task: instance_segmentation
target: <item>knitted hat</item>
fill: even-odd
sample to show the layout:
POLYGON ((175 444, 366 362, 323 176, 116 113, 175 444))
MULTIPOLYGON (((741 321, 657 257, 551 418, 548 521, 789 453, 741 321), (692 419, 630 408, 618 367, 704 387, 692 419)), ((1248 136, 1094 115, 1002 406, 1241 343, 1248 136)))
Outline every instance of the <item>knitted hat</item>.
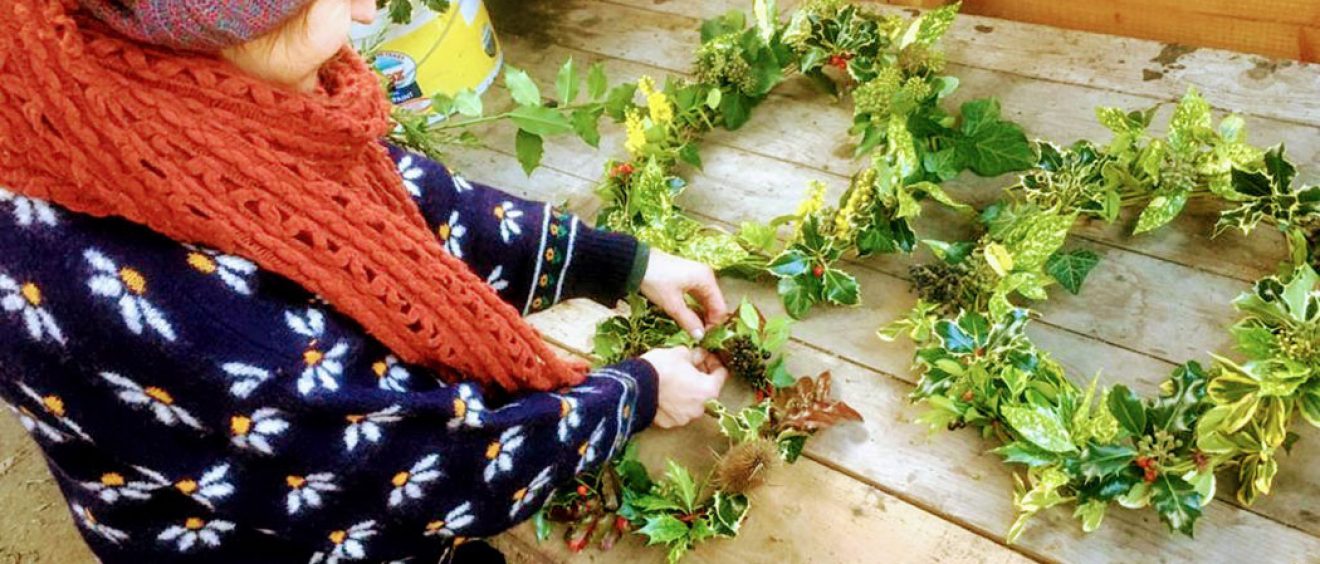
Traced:
POLYGON ((276 29, 311 0, 78 0, 92 15, 124 35, 143 42, 192 51, 216 51, 251 40, 276 29))

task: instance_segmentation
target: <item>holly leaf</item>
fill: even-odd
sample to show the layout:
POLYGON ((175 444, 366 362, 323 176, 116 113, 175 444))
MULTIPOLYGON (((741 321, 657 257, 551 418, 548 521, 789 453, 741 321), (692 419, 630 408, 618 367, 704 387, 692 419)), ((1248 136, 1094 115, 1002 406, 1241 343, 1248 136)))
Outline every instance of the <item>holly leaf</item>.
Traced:
POLYGON ((826 299, 837 305, 851 306, 860 303, 859 285, 855 277, 841 270, 830 268, 824 274, 823 279, 826 299))
POLYGON ((521 106, 510 112, 509 117, 520 129, 539 136, 551 136, 569 132, 574 130, 574 125, 556 109, 538 106, 521 106))
POLYGON ((539 166, 543 156, 543 140, 540 136, 521 128, 516 132, 515 143, 516 156, 525 173, 529 176, 539 166))
POLYGON ((1099 256, 1092 251, 1083 249, 1066 252, 1059 251, 1051 255, 1045 264, 1046 272, 1057 281, 1070 293, 1075 295, 1079 293, 1081 285, 1091 270, 1098 264, 1099 256))
POLYGON ((1123 429, 1131 436, 1138 437, 1144 435, 1146 427, 1146 413, 1143 405, 1135 393, 1123 385, 1115 385, 1108 395, 1108 408, 1123 429))
POLYGON ((788 314, 795 319, 801 318, 817 301, 814 285, 814 277, 800 275, 798 276, 790 276, 781 278, 777 286, 777 290, 788 314))
POLYGON ((1060 460, 1057 455, 1025 441, 1012 441, 991 451, 1002 456, 1006 463, 1012 463, 1023 464, 1029 467, 1039 467, 1052 464, 1060 460))
POLYGON ((1047 451, 1057 453, 1072 452, 1076 450, 1068 431, 1057 413, 1042 406, 1004 406, 999 410, 1005 419, 1018 434, 1035 445, 1047 451))
POLYGON ((512 67, 507 67, 505 74, 505 83, 514 101, 523 106, 541 106, 541 97, 539 89, 535 83, 525 71, 512 67))
POLYGON ((579 78, 577 75, 573 58, 569 57, 557 74, 556 81, 556 91, 559 103, 564 106, 570 104, 576 99, 579 88, 579 78))
POLYGON ((1084 476, 1089 479, 1100 479, 1122 471, 1131 465, 1137 454, 1134 449, 1126 445, 1120 444, 1104 445, 1091 442, 1084 451, 1080 464, 1080 468, 1084 476))
POLYGON ((1178 531, 1192 537, 1194 524, 1201 514, 1201 497, 1189 483, 1179 477, 1165 473, 1160 475, 1152 485, 1153 493, 1152 502, 1162 521, 1166 523, 1171 531, 1178 531))
POLYGON ((667 544, 683 539, 689 535, 689 526, 668 513, 658 515, 649 515, 645 517, 646 521, 645 525, 636 532, 646 536, 648 545, 667 544))
POLYGON ((686 468, 670 459, 666 461, 666 479, 677 499, 688 511, 692 511, 696 504, 697 490, 695 482, 686 468))
POLYGON ((769 264, 768 268, 771 273, 781 277, 793 277, 807 272, 810 266, 810 258, 802 252, 795 250, 790 250, 781 254, 777 257, 769 264))

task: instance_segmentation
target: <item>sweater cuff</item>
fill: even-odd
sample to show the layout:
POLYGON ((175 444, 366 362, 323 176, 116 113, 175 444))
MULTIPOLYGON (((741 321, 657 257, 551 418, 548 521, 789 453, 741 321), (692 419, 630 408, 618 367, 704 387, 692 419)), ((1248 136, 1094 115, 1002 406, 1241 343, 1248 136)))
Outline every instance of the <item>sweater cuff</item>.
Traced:
POLYGON ((648 428, 653 421, 658 407, 658 375, 654 367, 647 361, 639 359, 631 359, 612 366, 617 370, 625 372, 634 377, 638 386, 634 415, 629 433, 632 436, 648 428))
POLYGON ((609 232, 579 224, 571 260, 571 266, 566 274, 563 298, 586 297, 610 307, 628 294, 630 278, 634 271, 640 249, 639 241, 629 235, 609 232))

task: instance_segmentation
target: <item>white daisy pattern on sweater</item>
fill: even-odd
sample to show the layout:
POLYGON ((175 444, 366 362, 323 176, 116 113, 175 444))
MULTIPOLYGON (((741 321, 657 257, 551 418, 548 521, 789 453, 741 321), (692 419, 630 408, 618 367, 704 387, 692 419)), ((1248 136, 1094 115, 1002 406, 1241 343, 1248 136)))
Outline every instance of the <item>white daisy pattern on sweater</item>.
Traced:
POLYGON ((271 378, 270 372, 262 368, 239 362, 231 362, 221 365, 222 370, 230 379, 232 383, 229 388, 230 393, 237 398, 247 398, 263 383, 271 378))
POLYGON ((57 222, 57 216, 50 204, 44 201, 19 195, 4 188, 0 188, 0 202, 9 203, 13 208, 13 214, 18 225, 22 227, 30 227, 36 225, 54 226, 57 222))
POLYGON ((399 414, 402 407, 395 405, 385 409, 362 415, 349 415, 345 417, 349 424, 346 428, 344 434, 344 441, 347 451, 354 451, 362 441, 377 443, 381 440, 383 434, 382 426, 389 423, 393 423, 403 419, 399 414))
POLYGON ((323 563, 330 564, 337 564, 343 560, 362 560, 367 558, 366 547, 366 541, 377 534, 375 520, 367 520, 356 524, 347 529, 336 530, 327 535, 331 543, 329 551, 315 553, 310 561, 311 564, 323 563))
POLYGON ((533 503, 542 492, 550 483, 551 474, 553 470, 553 466, 547 466, 526 486, 514 492, 513 497, 513 504, 509 512, 509 519, 515 519, 526 508, 533 503))
POLYGON ((329 391, 339 390, 339 379, 344 369, 342 361, 348 350, 348 344, 342 341, 337 341, 327 350, 323 345, 325 330, 324 314, 320 310, 309 308, 301 315, 291 311, 285 313, 286 323, 290 329, 308 339, 308 343, 302 353, 303 370, 297 382, 297 389, 301 394, 306 395, 319 388, 329 391))
POLYGON ((467 229, 460 221, 460 216, 458 211, 453 211, 447 221, 439 225, 436 229, 436 234, 447 252, 456 258, 463 258, 462 241, 463 237, 467 235, 467 229))
POLYGON ((22 320, 31 339, 38 342, 50 340, 63 345, 66 341, 62 331, 51 313, 44 308, 44 297, 40 287, 31 281, 22 283, 0 272, 0 309, 10 313, 17 313, 22 320))
POLYGON ((453 399, 453 407, 454 415, 446 426, 451 430, 466 427, 476 428, 482 426, 482 416, 485 410, 483 403, 471 384, 460 384, 458 388, 459 397, 453 399))
POLYGON ((510 201, 506 201, 494 207, 493 214, 499 221, 499 227, 501 238, 506 244, 510 242, 523 232, 519 223, 519 219, 524 216, 524 212, 518 209, 514 203, 510 201))
POLYGON ((464 502, 448 512, 443 519, 432 521, 427 524, 425 535, 449 538, 455 537, 462 529, 472 524, 475 520, 471 513, 472 507, 472 502, 464 502))
POLYGON ((497 292, 505 290, 509 287, 509 282, 503 276, 503 265, 497 265, 486 278, 487 283, 497 292))
POLYGON ((97 497, 107 504, 113 504, 123 499, 135 500, 140 501, 150 499, 151 493, 163 487, 160 483, 137 480, 129 480, 122 472, 107 472, 102 474, 98 480, 82 482, 82 486, 89 491, 95 493, 97 497))
POLYGON ((86 441, 91 441, 90 436, 76 423, 69 418, 65 401, 61 396, 53 394, 41 394, 23 382, 17 382, 20 391, 42 409, 47 415, 55 420, 58 426, 52 426, 40 421, 33 412, 24 407, 18 409, 23 425, 30 431, 35 429, 54 442, 64 442, 69 434, 86 441))
POLYGON ((323 502, 323 494, 340 491, 333 473, 323 472, 305 475, 290 475, 286 477, 286 485, 291 489, 286 496, 286 510, 290 516, 300 513, 304 508, 320 508, 323 502))
POLYGON ((171 480, 161 473, 148 468, 139 466, 135 468, 146 476, 160 488, 171 487, 186 496, 210 509, 214 509, 216 502, 228 497, 235 492, 235 488, 227 479, 230 468, 229 463, 219 463, 204 471, 199 478, 184 476, 176 480, 171 480))
POLYGON ((198 247, 191 245, 184 245, 188 250, 187 263, 195 270, 205 275, 218 277, 225 285, 240 295, 248 296, 252 294, 253 285, 249 280, 258 269, 255 263, 240 257, 222 254, 217 251, 198 247))
POLYGON ((253 450, 266 455, 274 454, 274 449, 271 441, 282 434, 290 428, 290 423, 282 417, 281 413, 276 408, 262 408, 255 411, 250 415, 235 415, 230 418, 230 427, 231 443, 239 448, 253 450))
POLYGON ((84 258, 92 268, 93 274, 88 281, 88 286, 94 295, 113 300, 118 307, 125 324, 134 334, 141 335, 149 328, 168 341, 174 341, 176 337, 175 330, 164 314, 147 299, 148 286, 146 277, 138 270, 127 266, 121 267, 96 249, 89 249, 84 252, 84 258))
POLYGON ((71 504, 71 511, 76 515, 81 526, 102 538, 114 544, 119 544, 130 539, 129 535, 123 531, 109 526, 103 523, 99 522, 90 510, 77 502, 71 504))
POLYGON ((483 473, 486 482, 491 483, 498 475, 511 471, 513 466, 515 452, 523 445, 524 439, 521 426, 515 426, 504 431, 498 440, 492 442, 487 446, 486 457, 489 461, 483 473))
POLYGON ((423 485, 442 477, 443 473, 436 467, 441 457, 437 454, 430 454, 417 461, 409 470, 397 472, 391 479, 392 489, 389 496, 388 503, 389 507, 397 507, 408 499, 421 499, 423 495, 423 485))
POLYGON ((173 525, 160 533, 157 538, 160 542, 174 543, 177 550, 182 553, 191 551, 199 542, 204 546, 214 548, 221 545, 223 535, 235 529, 236 525, 231 522, 217 519, 208 521, 199 517, 189 517, 181 524, 173 525))
POLYGON ((117 397, 122 401, 132 406, 140 408, 147 407, 153 413, 158 421, 172 427, 180 423, 198 430, 204 429, 202 424, 189 412, 176 404, 174 396, 163 388, 155 386, 142 386, 130 379, 112 372, 101 372, 101 377, 118 388, 117 397))
POLYGON ((420 198, 422 194, 420 182, 425 177, 425 171, 415 163, 413 155, 410 154, 405 156, 396 163, 397 170, 402 178, 405 187, 409 194, 414 198, 420 198))
POLYGON ((408 369, 400 363, 394 355, 388 355, 383 359, 372 364, 372 370, 377 378, 377 384, 380 389, 403 393, 409 391, 408 384, 410 377, 408 369))

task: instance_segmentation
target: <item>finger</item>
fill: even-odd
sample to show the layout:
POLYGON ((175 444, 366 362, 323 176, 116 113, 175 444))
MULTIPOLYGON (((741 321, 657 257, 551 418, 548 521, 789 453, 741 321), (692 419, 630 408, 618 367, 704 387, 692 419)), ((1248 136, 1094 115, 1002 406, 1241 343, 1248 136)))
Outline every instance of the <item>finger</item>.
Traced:
POLYGON ((699 346, 690 348, 689 360, 693 366, 699 368, 707 362, 707 358, 711 355, 703 348, 699 346))
POLYGON ((706 270, 696 284, 689 289, 690 293, 695 297, 706 313, 706 322, 710 327, 723 322, 729 314, 723 294, 712 271, 706 270))
POLYGON ((704 360, 701 367, 702 372, 704 372, 708 374, 718 369, 725 368, 719 356, 715 354, 709 354, 704 360))
POLYGON ((699 316, 694 312, 680 299, 668 301, 670 305, 665 307, 666 312, 670 314, 682 329, 691 335, 694 339, 701 340, 705 334, 705 325, 699 316))
POLYGON ((728 376, 728 371, 724 367, 720 367, 710 372, 710 376, 714 379, 715 385, 715 394, 717 397, 719 393, 726 381, 728 376))

